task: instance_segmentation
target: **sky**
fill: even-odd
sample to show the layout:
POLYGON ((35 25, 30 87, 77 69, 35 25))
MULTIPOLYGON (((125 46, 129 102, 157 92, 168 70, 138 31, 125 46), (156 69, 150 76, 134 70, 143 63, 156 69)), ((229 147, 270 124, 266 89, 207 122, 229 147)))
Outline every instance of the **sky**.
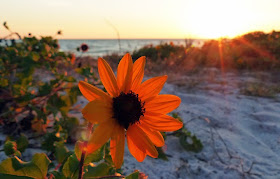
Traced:
MULTIPOLYGON (((63 34, 57 38, 70 39, 113 39, 117 38, 117 31, 122 39, 171 39, 194 38, 215 38, 226 37, 231 38, 238 35, 253 31, 262 31, 269 32, 273 30, 280 30, 280 0, 143 0, 139 1, 127 0, 23 0, 0 0, 0 23, 7 22, 12 31, 19 32, 22 36, 31 33, 38 36, 55 35, 58 30, 62 30, 63 34)), ((0 30, 0 38, 8 34, 8 33, 1 25, 0 30)))

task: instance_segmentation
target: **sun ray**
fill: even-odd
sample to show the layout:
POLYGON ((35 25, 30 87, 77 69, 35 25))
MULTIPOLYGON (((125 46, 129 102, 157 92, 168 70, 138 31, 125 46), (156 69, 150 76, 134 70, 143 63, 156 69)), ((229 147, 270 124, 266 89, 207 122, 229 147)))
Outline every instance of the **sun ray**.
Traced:
POLYGON ((259 54, 259 55, 269 59, 270 60, 274 62, 277 62, 277 59, 271 54, 263 48, 258 47, 254 44, 251 42, 250 42, 243 37, 242 38, 238 38, 238 41, 243 44, 246 45, 252 49, 259 54))

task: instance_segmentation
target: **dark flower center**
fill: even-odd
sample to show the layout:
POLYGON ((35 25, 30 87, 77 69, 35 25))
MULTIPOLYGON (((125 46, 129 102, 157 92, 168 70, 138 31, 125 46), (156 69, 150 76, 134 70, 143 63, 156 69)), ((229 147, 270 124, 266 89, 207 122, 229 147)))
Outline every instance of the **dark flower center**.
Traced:
POLYGON ((121 126, 123 126, 126 130, 129 126, 130 125, 139 122, 140 117, 143 116, 144 116, 145 110, 144 105, 138 97, 138 95, 131 91, 128 92, 130 93, 125 93, 121 92, 119 96, 114 98, 113 99, 113 118, 115 118, 121 126))

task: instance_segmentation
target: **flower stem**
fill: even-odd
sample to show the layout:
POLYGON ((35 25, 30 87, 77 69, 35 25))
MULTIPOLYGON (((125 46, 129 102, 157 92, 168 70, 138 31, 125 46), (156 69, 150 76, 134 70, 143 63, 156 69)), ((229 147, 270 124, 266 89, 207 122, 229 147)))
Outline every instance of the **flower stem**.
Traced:
POLYGON ((79 165, 79 175, 78 179, 82 179, 83 177, 83 172, 84 164, 83 166, 85 157, 85 151, 83 151, 81 157, 79 165))
POLYGON ((81 158, 79 164, 79 174, 78 179, 83 179, 84 162, 85 158, 87 145, 87 141, 88 141, 92 131, 93 125, 92 123, 88 123, 87 130, 87 134, 86 136, 87 138, 83 145, 82 150, 81 158))

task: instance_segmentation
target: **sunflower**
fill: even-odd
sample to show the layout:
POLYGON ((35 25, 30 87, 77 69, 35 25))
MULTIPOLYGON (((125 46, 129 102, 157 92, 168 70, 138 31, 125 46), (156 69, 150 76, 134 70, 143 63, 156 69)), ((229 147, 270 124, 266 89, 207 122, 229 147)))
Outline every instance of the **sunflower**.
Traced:
POLYGON ((98 124, 91 136, 88 142, 87 149, 88 154, 93 152, 101 147, 110 139, 110 150, 112 158, 116 168, 121 168, 123 161, 125 141, 126 136, 129 152, 135 157, 138 162, 142 162, 145 158, 148 155, 156 159, 159 155, 155 146, 160 147, 164 146, 164 140, 160 132, 174 131, 179 129, 184 125, 180 121, 166 114, 177 108, 181 102, 180 98, 174 95, 159 94, 168 76, 155 77, 141 83, 144 75, 144 68, 146 61, 145 57, 141 57, 133 63, 131 56, 127 53, 121 60, 118 66, 117 73, 117 79, 109 65, 103 58, 98 58, 98 69, 101 80, 107 92, 107 93, 83 81, 79 81, 79 88, 84 97, 90 102, 85 106, 82 112, 85 119, 94 124, 98 124))

